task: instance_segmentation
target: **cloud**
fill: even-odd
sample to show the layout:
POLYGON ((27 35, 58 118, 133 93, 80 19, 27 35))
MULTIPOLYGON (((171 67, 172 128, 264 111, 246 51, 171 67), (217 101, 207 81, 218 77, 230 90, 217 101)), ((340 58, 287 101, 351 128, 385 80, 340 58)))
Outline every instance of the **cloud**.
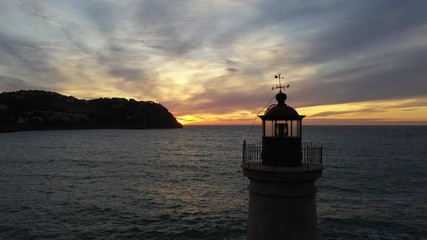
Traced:
POLYGON ((369 49, 375 48, 394 40, 414 29, 424 25, 427 19, 422 9, 427 7, 427 3, 422 1, 411 1, 407 2, 397 1, 378 1, 374 2, 356 1, 351 3, 339 1, 313 1, 309 2, 293 1, 286 1, 269 0, 258 3, 259 11, 258 18, 263 26, 275 26, 291 39, 305 43, 298 50, 300 54, 298 61, 305 63, 321 63, 369 49))
MULTIPOLYGON (((100 1, 24 1, 0 1, 0 58, 2 78, 1 86, 5 89, 35 87, 80 94, 90 97, 116 95, 162 102, 181 114, 205 113, 228 114, 238 111, 255 112, 266 103, 273 94, 269 90, 276 83, 272 75, 282 72, 286 82, 292 85, 287 91, 290 106, 299 107, 368 101, 406 99, 426 96, 427 82, 427 69, 424 65, 427 60, 427 16, 423 11, 427 6, 425 1, 403 1, 391 0, 346 2, 335 0, 307 1, 288 0, 240 1, 166 1, 127 0, 121 1, 104 0, 100 1), (15 27, 10 27, 10 22, 16 23, 15 27)), ((323 111, 323 115, 333 114, 333 111, 323 111)))
POLYGON ((230 72, 230 73, 234 73, 240 71, 238 69, 234 68, 227 68, 226 70, 230 72))
POLYGON ((383 112, 386 110, 380 109, 366 108, 362 108, 362 109, 347 111, 327 111, 321 112, 314 114, 310 115, 311 118, 322 117, 336 117, 345 116, 350 114, 359 113, 374 113, 383 112))
POLYGON ((293 97, 298 106, 302 106, 351 102, 374 100, 396 99, 407 98, 415 96, 426 96, 427 82, 425 78, 427 71, 423 65, 427 58, 427 50, 416 50, 397 53, 385 54, 380 57, 376 56, 376 62, 369 63, 362 63, 337 70, 332 73, 322 74, 316 75, 317 79, 308 80, 300 83, 295 83, 297 89, 293 97), (305 93, 311 93, 308 98, 305 93))
POLYGON ((30 84, 26 82, 21 79, 13 77, 8 76, 0 75, 0 91, 5 92, 10 91, 14 91, 17 89, 30 89, 32 88, 31 84, 30 84))
MULTIPOLYGON (((54 59, 48 52, 43 43, 31 42, 18 38, 12 38, 0 34, 0 62, 3 69, 3 73, 5 73, 17 79, 26 79, 20 83, 31 82, 33 83, 29 85, 36 86, 45 87, 49 85, 52 85, 56 82, 68 81, 68 77, 64 75, 57 69, 53 63, 54 59), (17 75, 14 77, 11 75, 17 75)), ((15 86, 20 86, 19 84, 15 86)))
POLYGON ((109 69, 109 73, 114 76, 117 77, 121 78, 127 81, 137 81, 144 78, 144 75, 142 70, 135 68, 118 68, 113 67, 109 69))

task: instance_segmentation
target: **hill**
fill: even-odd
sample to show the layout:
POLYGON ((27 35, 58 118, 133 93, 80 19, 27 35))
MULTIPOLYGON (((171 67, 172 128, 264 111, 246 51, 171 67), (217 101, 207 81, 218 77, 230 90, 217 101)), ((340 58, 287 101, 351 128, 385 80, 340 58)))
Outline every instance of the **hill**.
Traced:
POLYGON ((66 96, 53 92, 37 90, 22 90, 14 92, 5 92, 0 94, 0 132, 22 131, 29 130, 47 130, 70 129, 136 129, 159 128, 182 128, 182 126, 168 110, 160 104, 150 101, 137 101, 133 99, 115 98, 102 98, 90 100, 77 99, 71 96, 66 96))

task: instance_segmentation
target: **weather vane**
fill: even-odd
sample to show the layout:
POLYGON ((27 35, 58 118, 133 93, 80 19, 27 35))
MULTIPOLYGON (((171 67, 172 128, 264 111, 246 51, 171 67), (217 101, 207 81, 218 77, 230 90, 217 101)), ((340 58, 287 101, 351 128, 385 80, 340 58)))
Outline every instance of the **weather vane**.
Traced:
POLYGON ((279 92, 282 92, 282 89, 289 88, 290 86, 289 84, 285 86, 282 86, 281 84, 281 80, 285 78, 281 76, 281 73, 279 73, 275 75, 276 76, 274 77, 279 79, 279 85, 276 85, 276 86, 272 88, 272 90, 277 89, 279 89, 279 92))

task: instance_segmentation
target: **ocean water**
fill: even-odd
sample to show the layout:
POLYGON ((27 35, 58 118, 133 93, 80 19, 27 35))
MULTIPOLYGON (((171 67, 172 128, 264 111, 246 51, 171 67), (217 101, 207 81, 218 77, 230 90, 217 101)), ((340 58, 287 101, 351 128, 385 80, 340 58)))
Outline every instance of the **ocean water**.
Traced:
MULTIPOLYGON (((246 189, 248 181, 243 175, 240 167, 242 141, 257 142, 261 139, 260 127, 254 127, 248 137, 250 126, 188 126, 182 129, 140 130, 85 130, 63 131, 35 131, 0 134, 0 239, 245 239, 247 215, 248 194, 246 189)), ((323 143, 325 171, 317 183, 317 206, 319 239, 427 239, 427 127, 391 126, 303 126, 303 141, 323 143)))

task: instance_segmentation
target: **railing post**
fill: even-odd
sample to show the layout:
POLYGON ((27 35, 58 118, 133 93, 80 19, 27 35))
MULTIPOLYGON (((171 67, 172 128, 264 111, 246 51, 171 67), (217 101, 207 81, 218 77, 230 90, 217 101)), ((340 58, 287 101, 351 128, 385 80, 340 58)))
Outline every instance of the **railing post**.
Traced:
POLYGON ((248 159, 249 162, 253 161, 252 160, 252 146, 249 146, 248 149, 249 149, 248 154, 249 154, 248 159))
POLYGON ((244 140, 243 143, 243 160, 242 158, 243 162, 241 163, 245 163, 246 157, 246 140, 244 140))
POLYGON ((322 167, 323 165, 323 149, 321 146, 320 151, 320 163, 322 167))

